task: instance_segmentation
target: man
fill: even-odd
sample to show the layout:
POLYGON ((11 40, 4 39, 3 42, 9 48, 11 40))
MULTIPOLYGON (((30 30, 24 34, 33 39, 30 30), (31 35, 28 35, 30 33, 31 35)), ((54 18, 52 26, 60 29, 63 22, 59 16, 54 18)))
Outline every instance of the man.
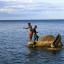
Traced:
POLYGON ((32 41, 33 32, 31 23, 28 23, 28 27, 23 29, 29 29, 29 41, 32 41))
POLYGON ((35 25, 33 29, 34 41, 34 42, 38 41, 38 37, 39 38, 37 34, 39 32, 36 31, 37 27, 37 25, 35 25))

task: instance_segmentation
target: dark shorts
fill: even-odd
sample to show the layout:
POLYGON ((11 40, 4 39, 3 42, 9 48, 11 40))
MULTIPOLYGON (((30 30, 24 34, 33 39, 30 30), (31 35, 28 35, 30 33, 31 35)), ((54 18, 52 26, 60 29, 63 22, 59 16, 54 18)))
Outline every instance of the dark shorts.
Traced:
POLYGON ((38 37, 39 38, 37 34, 34 34, 34 41, 38 41, 38 37))

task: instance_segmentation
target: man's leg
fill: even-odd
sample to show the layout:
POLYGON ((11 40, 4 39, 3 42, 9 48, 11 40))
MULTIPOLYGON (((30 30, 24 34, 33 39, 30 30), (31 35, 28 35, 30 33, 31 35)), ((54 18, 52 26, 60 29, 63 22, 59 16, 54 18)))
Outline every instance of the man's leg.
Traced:
POLYGON ((32 41, 32 39, 33 33, 31 31, 29 35, 29 40, 32 41))

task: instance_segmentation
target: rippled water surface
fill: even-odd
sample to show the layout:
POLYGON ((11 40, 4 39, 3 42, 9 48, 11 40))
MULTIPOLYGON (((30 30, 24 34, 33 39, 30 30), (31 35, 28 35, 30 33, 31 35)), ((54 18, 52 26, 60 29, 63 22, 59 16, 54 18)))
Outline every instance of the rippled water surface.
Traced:
MULTIPOLYGON (((14 22, 16 21, 12 22, 14 21, 10 22, 12 21, 6 21, 8 22, 4 21, 2 22, 1 20, 0 25, 0 64, 64 64, 64 49, 61 50, 56 52, 52 52, 44 50, 41 48, 34 48, 30 49, 26 47, 28 40, 28 35, 27 30, 23 29, 24 26, 27 26, 27 22, 26 21, 22 22, 24 21, 18 21, 14 22)), ((50 21, 52 22, 46 21, 42 21, 38 22, 40 21, 36 22, 38 21, 34 22, 34 20, 32 23, 34 27, 35 23, 38 27, 37 32, 38 30, 39 34, 38 32, 39 36, 44 35, 51 34, 56 36, 59 32, 62 36, 62 43, 64 43, 64 27, 63 29, 64 25, 64 22, 58 21, 60 22, 56 21, 58 22, 55 21, 55 22, 50 21)))

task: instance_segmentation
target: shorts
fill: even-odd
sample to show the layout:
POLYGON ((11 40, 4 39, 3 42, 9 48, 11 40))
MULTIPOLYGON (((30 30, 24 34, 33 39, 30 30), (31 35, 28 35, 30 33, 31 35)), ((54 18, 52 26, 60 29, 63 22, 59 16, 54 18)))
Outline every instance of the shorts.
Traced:
POLYGON ((29 36, 31 40, 32 39, 33 33, 34 32, 29 32, 29 36))
POLYGON ((39 38, 37 34, 32 35, 34 36, 34 41, 38 41, 38 37, 39 38))

